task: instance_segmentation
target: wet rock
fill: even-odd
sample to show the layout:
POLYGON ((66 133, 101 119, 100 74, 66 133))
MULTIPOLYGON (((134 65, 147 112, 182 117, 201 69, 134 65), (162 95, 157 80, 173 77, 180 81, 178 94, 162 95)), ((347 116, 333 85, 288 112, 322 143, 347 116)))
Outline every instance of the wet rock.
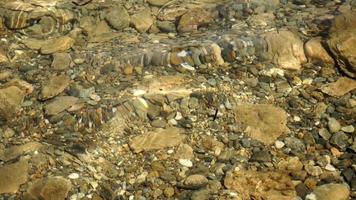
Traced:
POLYGON ((52 65, 53 69, 58 70, 65 70, 69 68, 71 64, 72 63, 70 54, 66 53, 57 53, 53 54, 53 60, 52 65))
POLYGON ((211 13, 202 8, 196 8, 194 9, 189 11, 184 14, 180 19, 178 24, 177 29, 180 32, 190 32, 195 31, 201 26, 212 22, 213 20, 213 16, 212 18, 211 13))
POLYGON ((326 185, 322 185, 315 188, 311 194, 307 195, 306 199, 309 200, 348 200, 349 198, 350 191, 348 186, 344 184, 324 184, 326 185))
POLYGON ((44 100, 49 99, 56 96, 62 92, 68 87, 70 82, 70 78, 68 76, 64 75, 60 75, 58 76, 54 76, 49 79, 45 84, 44 82, 41 92, 41 98, 44 100))
POLYGON ((302 198, 303 199, 311 192, 309 188, 303 183, 299 183, 295 188, 298 196, 302 198))
POLYGON ((277 164, 277 168, 282 171, 291 172, 297 172, 302 170, 303 168, 303 164, 298 157, 289 157, 287 158, 282 160, 277 164))
POLYGON ((26 153, 37 151, 42 147, 42 144, 41 144, 37 142, 29 142, 27 143, 22 145, 14 146, 8 148, 3 151, 0 151, 0 160, 7 161, 14 159, 26 153))
POLYGON ((304 152, 306 148, 304 143, 300 140, 298 138, 292 137, 288 137, 284 139, 286 146, 286 147, 290 148, 292 153, 296 154, 304 152))
POLYGON ((55 200, 65 200, 71 188, 71 182, 62 177, 48 177, 50 178, 45 178, 37 181, 28 188, 27 195, 30 197, 34 199, 55 200))
POLYGON ((347 125, 349 126, 345 126, 341 128, 342 131, 346 133, 351 133, 355 132, 355 129, 353 125, 347 125))
POLYGON ((21 160, 13 164, 6 165, 2 167, 0 167, 0 194, 9 193, 14 193, 18 192, 20 186, 26 182, 28 178, 28 161, 24 159, 21 159, 21 160))
POLYGON ((69 108, 74 105, 78 102, 78 98, 70 96, 59 96, 61 97, 56 97, 52 102, 46 105, 45 104, 45 108, 46 114, 50 116, 58 114, 63 111, 69 108))
POLYGON ((210 191, 207 189, 202 189, 194 192, 193 193, 190 199, 193 200, 199 200, 210 199, 210 191))
POLYGON ((20 111, 21 105, 25 96, 25 92, 19 88, 15 86, 11 86, 3 89, 0 89, 0 118, 2 118, 6 120, 10 120, 11 119, 20 111))
POLYGON ((267 151, 256 151, 258 152, 254 152, 251 157, 249 161, 252 162, 270 162, 271 160, 271 156, 269 152, 267 151))
MULTIPOLYGON (((7 63, 8 61, 8 59, 4 51, 0 49, 0 64, 7 63)), ((0 23, 1 25, 1 20, 0 23)))
POLYGON ((208 184, 208 179, 204 176, 199 174, 195 174, 187 177, 184 181, 184 186, 190 189, 197 189, 203 187, 208 184))
POLYGON ((356 11, 348 11, 339 16, 336 17, 330 30, 330 34, 329 39, 327 42, 329 46, 331 51, 336 59, 336 61, 340 67, 347 75, 351 77, 356 78, 356 53, 354 50, 356 47, 356 11))
POLYGON ((157 27, 163 32, 176 32, 176 28, 175 24, 169 21, 158 21, 157 23, 157 27))
POLYGON ((264 37, 268 45, 268 51, 266 55, 266 58, 274 63, 280 67, 284 69, 299 70, 301 69, 301 65, 307 61, 304 52, 303 43, 299 37, 292 32, 285 30, 277 32, 271 32, 267 33, 264 37), (282 43, 280 41, 286 41, 282 43))
POLYGON ((348 145, 348 137, 345 133, 341 132, 336 132, 338 133, 333 134, 330 140, 330 143, 340 148, 341 149, 345 149, 348 145))
POLYGON ((105 16, 105 20, 107 21, 110 26, 117 30, 122 30, 130 26, 130 17, 126 9, 122 6, 113 6, 113 7, 109 9, 105 16))
POLYGON ((286 125, 287 123, 287 116, 286 112, 282 109, 271 105, 264 104, 256 105, 251 105, 247 104, 245 105, 240 105, 236 107, 236 120, 245 130, 248 135, 252 138, 258 140, 267 145, 271 144, 281 135, 290 132, 286 125))
POLYGON ((333 133, 334 133, 338 132, 341 128, 341 126, 339 122, 334 118, 329 118, 328 121, 328 127, 330 132, 333 133))
POLYGON ((44 54, 52 54, 58 52, 63 52, 71 48, 73 45, 75 41, 74 39, 68 36, 61 36, 56 38, 50 39, 41 45, 40 50, 41 53, 44 54))
POLYGON ((309 62, 318 64, 327 65, 332 65, 334 64, 334 60, 332 58, 328 53, 324 47, 323 47, 321 38, 319 37, 315 38, 313 38, 307 42, 306 42, 304 46, 305 54, 308 59, 309 62))
POLYGON ((275 172, 262 172, 239 170, 241 171, 231 171, 227 172, 224 182, 225 187, 230 190, 236 191, 241 199, 248 199, 252 196, 259 199, 284 200, 290 200, 296 198, 296 193, 294 189, 294 185, 288 176, 281 173, 275 172), (257 186, 260 189, 255 190, 257 186))
POLYGON ((153 16, 152 18, 151 12, 147 9, 145 10, 143 10, 135 14, 131 17, 131 22, 135 29, 141 33, 147 32, 148 30, 152 25, 154 21, 153 16))
POLYGON ((186 159, 190 160, 190 159, 194 158, 194 155, 192 147, 187 144, 180 144, 176 152, 175 157, 178 159, 186 159))
POLYGON ((321 87, 321 90, 322 92, 331 96, 338 97, 342 96, 356 89, 356 81, 352 79, 344 77, 340 77, 336 82, 327 84, 321 87))
POLYGON ((134 137, 130 142, 130 146, 133 150, 134 152, 138 153, 144 151, 163 149, 167 147, 171 147, 179 145, 185 137, 182 133, 182 130, 177 128, 169 128, 165 129, 156 129, 155 131, 146 133, 139 136, 134 137))

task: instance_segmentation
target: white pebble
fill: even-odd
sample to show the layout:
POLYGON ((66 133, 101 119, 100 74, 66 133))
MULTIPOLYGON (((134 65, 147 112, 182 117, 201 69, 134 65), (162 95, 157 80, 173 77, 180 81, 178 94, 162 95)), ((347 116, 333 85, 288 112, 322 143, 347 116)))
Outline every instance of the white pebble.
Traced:
POLYGON ((294 121, 296 122, 300 122, 301 120, 302 119, 298 116, 294 116, 294 121))
POLYGON ((329 164, 328 163, 325 167, 325 169, 332 172, 336 171, 336 169, 333 165, 329 164))
POLYGON ((184 166, 189 168, 190 167, 194 166, 193 165, 192 161, 188 159, 179 159, 179 163, 184 166))
POLYGON ((281 141, 277 140, 276 142, 275 140, 275 147, 278 149, 280 149, 284 147, 285 145, 285 143, 281 141))
POLYGON ((181 113, 179 112, 177 112, 175 118, 175 120, 181 120, 183 117, 181 113))
POLYGON ((73 179, 78 179, 79 178, 79 174, 77 173, 71 173, 68 177, 68 178, 73 179))

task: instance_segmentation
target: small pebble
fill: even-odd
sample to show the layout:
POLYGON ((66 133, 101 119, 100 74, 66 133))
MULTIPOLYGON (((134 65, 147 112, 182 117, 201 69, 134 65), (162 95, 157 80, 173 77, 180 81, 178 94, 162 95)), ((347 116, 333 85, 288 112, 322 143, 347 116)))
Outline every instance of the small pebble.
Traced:
POLYGON ((281 141, 277 140, 276 142, 275 140, 275 147, 278 149, 280 149, 284 147, 285 145, 285 143, 281 141))
POLYGON ((355 129, 353 125, 348 125, 350 126, 345 126, 341 128, 342 131, 347 133, 351 133, 355 132, 355 129))
POLYGON ((73 179, 78 179, 79 178, 79 174, 77 173, 70 173, 72 174, 68 175, 68 178, 73 179))
POLYGON ((192 161, 187 159, 179 159, 179 163, 184 166, 189 168, 190 167, 194 166, 193 165, 192 161))

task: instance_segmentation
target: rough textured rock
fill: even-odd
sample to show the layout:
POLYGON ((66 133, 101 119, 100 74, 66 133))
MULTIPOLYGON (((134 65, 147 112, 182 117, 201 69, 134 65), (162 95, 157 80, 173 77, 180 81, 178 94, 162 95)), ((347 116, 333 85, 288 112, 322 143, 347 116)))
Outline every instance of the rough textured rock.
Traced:
POLYGON ((78 98, 70 96, 62 96, 55 98, 52 102, 46 105, 45 106, 45 110, 47 115, 55 115, 69 108, 78 102, 78 98))
POLYGON ((331 96, 338 97, 342 96, 355 89, 356 89, 356 81, 352 79, 344 77, 340 77, 336 82, 327 84, 321 87, 321 91, 331 96))
POLYGON ((27 181, 28 171, 28 161, 23 159, 18 162, 1 167, 0 168, 0 194, 7 193, 16 193, 21 185, 25 183, 27 181))
POLYGON ((105 16, 105 20, 107 21, 110 26, 117 30, 121 30, 126 28, 129 27, 130 23, 130 16, 127 11, 123 6, 115 6, 111 8, 105 16))
POLYGON ((54 76, 49 79, 46 83, 45 82, 41 91, 42 99, 48 99, 54 97, 64 91, 64 89, 68 87, 70 82, 70 78, 68 76, 64 75, 60 75, 58 76, 54 76))
POLYGON ((187 12, 180 18, 179 23, 177 28, 179 32, 191 32, 196 30, 201 26, 212 22, 213 21, 213 17, 212 17, 210 12, 207 11, 202 8, 196 8, 187 12))
POLYGON ((72 62, 71 63, 71 58, 70 54, 66 53, 56 53, 54 54, 53 55, 53 60, 52 65, 53 69, 58 70, 64 70, 69 68, 72 62))
POLYGON ((37 142, 29 142, 23 145, 13 146, 1 152, 0 150, 0 160, 6 161, 17 158, 19 156, 24 154, 25 153, 31 152, 39 150, 42 146, 43 145, 37 142))
POLYGON ((0 118, 4 119, 9 120, 15 116, 19 111, 21 107, 21 104, 25 96, 25 92, 19 88, 15 86, 11 86, 3 89, 0 89, 0 118))
POLYGON ((52 200, 63 200, 67 198, 68 193, 72 186, 71 187, 71 182, 62 177, 49 177, 51 178, 47 178, 36 181, 33 185, 30 186, 27 192, 27 196, 28 196, 35 199, 52 200))
POLYGON ((322 45, 322 41, 321 37, 315 37, 317 38, 312 38, 312 39, 305 43, 304 48, 306 56, 307 57, 309 62, 324 65, 332 65, 334 64, 334 60, 333 59, 322 45))
POLYGON ((329 47, 335 58, 337 63, 340 67, 347 75, 351 77, 356 78, 356 50, 355 52, 356 46, 356 11, 350 11, 336 17, 330 30, 330 34, 328 42, 329 47))
POLYGON ((143 10, 138 13, 137 13, 131 17, 131 22, 132 24, 136 29, 138 31, 141 33, 148 31, 148 30, 152 25, 154 21, 150 11, 146 9, 144 10, 143 10))
POLYGON ((252 138, 258 140, 267 145, 271 144, 281 135, 290 131, 286 126, 287 122, 287 113, 283 109, 276 107, 272 105, 262 104, 258 105, 246 104, 237 106, 235 114, 237 123, 241 125, 245 130, 248 135, 252 138))
POLYGON ((143 151, 162 149, 167 147, 171 147, 179 145, 185 137, 186 136, 182 134, 182 130, 181 130, 177 128, 168 128, 166 129, 157 129, 156 131, 143 134, 132 139, 130 143, 130 147, 137 153, 143 151))
POLYGON ((56 38, 50 39, 47 41, 42 45, 41 44, 40 50, 42 54, 52 54, 58 52, 62 52, 67 50, 71 48, 73 45, 75 41, 74 39, 68 36, 61 36, 56 38))
POLYGON ((349 187, 345 184, 324 184, 326 185, 322 185, 315 188, 311 194, 307 195, 306 199, 309 200, 348 200, 349 198, 350 190, 349 192, 349 187))
POLYGON ((299 37, 295 34, 289 31, 285 30, 277 31, 267 33, 264 37, 268 45, 268 51, 266 55, 267 59, 270 60, 278 66, 284 69, 299 70, 301 69, 301 65, 307 61, 304 52, 303 43, 299 37))
POLYGON ((238 171, 233 171, 227 172, 224 182, 225 187, 231 190, 236 191, 238 196, 242 199, 250 199, 252 198, 257 199, 280 200, 291 200, 296 198, 296 193, 294 189, 294 186, 291 180, 288 176, 281 173, 275 172, 265 172, 247 171, 242 170, 238 171))

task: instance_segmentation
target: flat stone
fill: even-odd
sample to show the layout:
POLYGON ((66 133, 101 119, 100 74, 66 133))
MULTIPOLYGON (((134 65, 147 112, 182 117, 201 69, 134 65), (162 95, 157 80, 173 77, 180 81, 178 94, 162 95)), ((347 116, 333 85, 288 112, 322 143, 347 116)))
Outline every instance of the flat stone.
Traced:
POLYGON ((25 92, 19 88, 15 86, 9 86, 9 87, 1 89, 0 90, 0 118, 2 118, 6 120, 10 120, 11 119, 20 111, 21 105, 25 96, 25 92))
POLYGON ((294 189, 294 186, 290 178, 286 175, 282 173, 270 171, 271 172, 260 172, 249 170, 250 171, 244 170, 236 171, 228 171, 224 180, 224 184, 227 189, 235 191, 238 194, 240 199, 248 199, 252 196, 257 199, 280 200, 290 200, 296 198, 296 193, 294 189), (258 188, 258 190, 255 189, 258 188))
POLYGON ((213 22, 213 18, 211 15, 211 13, 204 9, 197 7, 199 8, 195 8, 187 12, 180 18, 177 29, 180 32, 190 32, 195 31, 201 26, 205 24, 209 24, 209 23, 213 22))
POLYGON ((150 11, 146 9, 146 10, 141 11, 135 14, 131 17, 131 22, 132 24, 136 29, 138 31, 141 33, 148 31, 148 30, 152 25, 154 21, 150 11))
POLYGON ((302 65, 302 64, 306 63, 307 60, 304 53, 304 46, 302 40, 298 36, 291 32, 286 30, 282 30, 280 31, 275 31, 267 33, 264 37, 267 43, 268 47, 268 51, 266 55, 267 60, 271 60, 275 64, 281 68, 285 69, 296 70, 300 70, 302 65), (285 42, 279 42, 283 40, 285 42))
POLYGON ((37 151, 43 146, 41 143, 35 142, 29 142, 27 143, 22 145, 18 145, 12 146, 6 149, 2 152, 0 150, 0 160, 7 161, 14 159, 26 153, 37 151))
POLYGON ((117 30, 122 30, 130 26, 130 16, 126 9, 122 6, 113 6, 113 7, 109 9, 109 10, 105 16, 105 20, 107 21, 110 26, 117 30))
POLYGON ((55 76, 51 77, 48 81, 44 83, 41 92, 41 98, 44 100, 49 99, 56 96, 62 92, 68 87, 70 82, 70 78, 68 76, 64 75, 58 75, 60 76, 55 76))
POLYGON ((194 155, 192 147, 187 144, 180 144, 175 154, 175 157, 178 159, 186 159, 190 160, 190 159, 194 158, 194 155))
POLYGON ((52 54, 58 52, 62 52, 67 50, 71 48, 73 45, 75 41, 74 39, 68 36, 61 36, 59 37, 47 40, 40 48, 40 52, 43 54, 52 54))
POLYGON ((0 194, 9 193, 14 193, 18 192, 20 186, 26 182, 28 178, 28 161, 23 159, 18 162, 0 167, 0 194))
POLYGON ((131 148, 136 153, 143 152, 141 151, 146 151, 162 149, 179 145, 184 139, 185 137, 182 130, 178 128, 169 128, 165 129, 157 129, 154 131, 142 134, 142 135, 134 137, 130 142, 130 144, 129 144, 131 148))
POLYGON ((342 96, 350 92, 351 91, 356 89, 356 81, 352 79, 345 77, 340 77, 336 82, 327 84, 322 86, 321 89, 322 92, 331 96, 338 97, 342 96))
POLYGON ((255 104, 257 105, 249 104, 244 104, 242 105, 238 105, 236 108, 235 116, 237 123, 243 127, 248 136, 261 142, 267 145, 271 144, 281 135, 289 132, 287 125, 287 113, 283 109, 276 107, 272 105, 264 104, 255 104))
POLYGON ((58 70, 64 70, 69 68, 72 62, 70 54, 66 53, 54 53, 53 56, 53 60, 52 65, 53 69, 58 70))
POLYGON ((28 188, 27 193, 27 195, 34 199, 53 200, 65 200, 68 195, 68 193, 72 186, 70 181, 69 181, 62 177, 48 177, 50 178, 45 178, 38 180, 28 188))
POLYGON ((349 199, 350 191, 349 187, 345 184, 336 184, 330 183, 332 184, 327 184, 316 187, 311 194, 307 195, 306 200, 347 200, 349 199))
POLYGON ((54 115, 58 114, 63 111, 69 108, 78 102, 79 99, 75 97, 69 96, 59 96, 61 97, 56 97, 52 102, 46 105, 45 106, 45 110, 47 115, 54 115))

